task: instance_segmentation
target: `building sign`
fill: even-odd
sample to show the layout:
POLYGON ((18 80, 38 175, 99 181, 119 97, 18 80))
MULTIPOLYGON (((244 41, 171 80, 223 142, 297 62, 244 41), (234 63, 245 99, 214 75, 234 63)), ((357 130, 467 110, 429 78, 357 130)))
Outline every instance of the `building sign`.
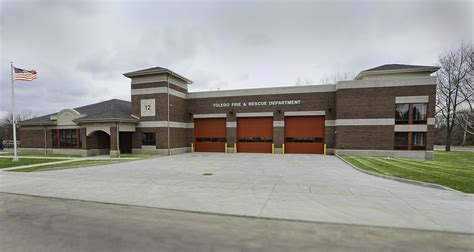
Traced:
POLYGON ((216 108, 239 107, 249 107, 268 106, 289 105, 299 105, 301 104, 301 100, 278 100, 280 101, 275 100, 272 100, 268 101, 260 101, 240 102, 231 102, 217 103, 213 103, 213 107, 216 108))
POLYGON ((141 102, 141 115, 142 117, 149 116, 155 116, 155 99, 142 99, 141 102))

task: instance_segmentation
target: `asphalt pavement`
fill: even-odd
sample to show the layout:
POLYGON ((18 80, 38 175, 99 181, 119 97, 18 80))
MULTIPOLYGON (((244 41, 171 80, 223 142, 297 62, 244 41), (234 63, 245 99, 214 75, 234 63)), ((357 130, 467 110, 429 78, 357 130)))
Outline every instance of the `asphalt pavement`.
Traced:
POLYGON ((409 229, 293 221, 218 215, 166 210, 153 208, 39 197, 0 193, 0 251, 194 251, 360 251, 472 251, 474 244, 473 236, 467 234, 409 229))

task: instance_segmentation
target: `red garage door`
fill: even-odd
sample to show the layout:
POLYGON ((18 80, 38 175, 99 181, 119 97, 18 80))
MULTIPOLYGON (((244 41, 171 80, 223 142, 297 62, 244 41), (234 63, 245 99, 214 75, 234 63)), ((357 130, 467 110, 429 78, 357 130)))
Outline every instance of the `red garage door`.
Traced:
POLYGON ((285 153, 299 153, 322 154, 324 146, 324 136, 325 132, 324 123, 324 116, 297 116, 293 117, 285 117, 285 153))
POLYGON ((239 152, 264 153, 272 153, 273 131, 273 117, 243 117, 237 119, 237 139, 238 137, 237 150, 239 152))
POLYGON ((194 119, 195 141, 195 151, 200 152, 225 152, 226 134, 226 118, 204 118, 202 119, 194 119))

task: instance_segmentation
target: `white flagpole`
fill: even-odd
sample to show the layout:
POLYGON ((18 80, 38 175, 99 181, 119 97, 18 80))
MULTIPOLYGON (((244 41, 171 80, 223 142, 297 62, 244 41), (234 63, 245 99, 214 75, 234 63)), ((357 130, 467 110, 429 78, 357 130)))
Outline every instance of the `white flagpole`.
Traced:
POLYGON ((11 79, 12 97, 12 113, 13 129, 13 133, 14 151, 14 156, 13 161, 18 161, 19 159, 17 154, 17 150, 16 131, 16 124, 15 103, 14 84, 14 75, 13 62, 11 62, 11 79))

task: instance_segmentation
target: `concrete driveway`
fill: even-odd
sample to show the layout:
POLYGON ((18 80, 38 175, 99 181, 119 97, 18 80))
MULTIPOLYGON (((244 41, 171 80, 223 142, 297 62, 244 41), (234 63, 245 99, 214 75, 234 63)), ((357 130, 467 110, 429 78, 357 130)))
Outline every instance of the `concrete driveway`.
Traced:
POLYGON ((297 220, 411 228, 446 231, 474 233, 474 196, 451 191, 417 186, 371 176, 355 170, 334 156, 308 155, 233 154, 190 153, 180 155, 161 157, 94 167, 27 173, 0 172, 0 192, 64 198, 113 203, 215 213, 297 220))

